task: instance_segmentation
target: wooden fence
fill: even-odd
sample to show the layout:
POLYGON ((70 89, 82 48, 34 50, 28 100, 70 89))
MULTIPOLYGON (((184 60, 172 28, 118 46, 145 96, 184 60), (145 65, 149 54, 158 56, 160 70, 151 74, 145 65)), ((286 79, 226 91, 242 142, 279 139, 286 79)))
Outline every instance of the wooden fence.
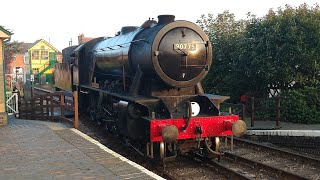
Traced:
POLYGON ((276 127, 280 127, 280 121, 281 119, 285 120, 285 116, 283 116, 284 109, 281 105, 281 101, 285 100, 285 97, 280 97, 262 98, 258 98, 246 96, 244 101, 242 104, 222 103, 221 104, 221 109, 219 109, 223 112, 229 112, 229 114, 235 114, 241 116, 241 117, 244 121, 246 117, 250 118, 251 127, 255 127, 255 121, 260 120, 264 120, 275 121, 276 127))
POLYGON ((254 124, 255 120, 265 120, 263 119, 271 120, 275 120, 276 124, 276 127, 280 127, 281 111, 285 110, 281 106, 281 101, 285 98, 277 96, 279 97, 263 98, 259 98, 249 97, 248 99, 251 106, 251 108, 246 108, 251 111, 250 112, 251 122, 251 127, 254 127, 254 124))
POLYGON ((24 119, 28 119, 49 120, 53 121, 56 120, 62 120, 73 124, 75 122, 74 121, 65 117, 65 110, 64 93, 62 92, 52 92, 54 93, 49 93, 38 95, 26 100, 22 98, 19 98, 19 118, 24 119))

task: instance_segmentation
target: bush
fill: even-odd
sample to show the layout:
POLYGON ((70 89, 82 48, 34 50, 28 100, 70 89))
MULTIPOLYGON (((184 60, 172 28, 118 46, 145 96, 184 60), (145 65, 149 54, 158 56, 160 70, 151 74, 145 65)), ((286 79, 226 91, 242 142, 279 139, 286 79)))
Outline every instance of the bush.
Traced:
POLYGON ((311 87, 305 87, 302 89, 289 91, 281 94, 281 96, 285 96, 285 99, 280 106, 284 108, 282 115, 286 117, 286 121, 291 122, 299 123, 312 124, 320 123, 320 90, 319 88, 311 87))
POLYGON ((277 98, 259 98, 255 99, 255 110, 254 115, 256 120, 275 120, 277 117, 277 98))

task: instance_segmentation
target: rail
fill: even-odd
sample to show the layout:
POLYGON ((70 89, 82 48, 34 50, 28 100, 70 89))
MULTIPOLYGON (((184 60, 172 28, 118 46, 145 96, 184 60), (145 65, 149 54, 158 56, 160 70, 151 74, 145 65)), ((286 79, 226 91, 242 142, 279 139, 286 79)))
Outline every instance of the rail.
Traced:
MULTIPOLYGON (((230 160, 235 164, 244 164, 247 166, 251 167, 252 172, 268 172, 270 175, 273 174, 279 179, 318 179, 319 175, 319 167, 320 159, 310 157, 297 152, 289 151, 285 149, 274 146, 266 145, 265 144, 252 141, 240 138, 234 138, 234 140, 237 145, 236 151, 228 151, 224 152, 225 159, 230 160), (307 166, 308 171, 305 170, 307 166)), ((271 179, 273 178, 268 178, 264 177, 264 179, 271 179)))
POLYGON ((239 104, 227 103, 224 102, 220 103, 220 111, 224 112, 228 112, 230 114, 234 114, 238 115, 243 119, 241 120, 245 120, 245 113, 246 109, 244 104, 237 103, 239 104))
MULTIPOLYGON (((304 154, 286 150, 271 146, 249 140, 241 138, 234 137, 234 142, 239 146, 252 147, 261 151, 263 150, 268 151, 273 151, 276 153, 277 153, 292 157, 292 159, 300 160, 304 162, 310 162, 316 164, 320 164, 320 159, 318 158, 314 158, 310 156, 304 154)), ((230 137, 227 138, 230 139, 230 137)))
POLYGON ((303 180, 307 180, 308 178, 301 176, 298 174, 297 174, 280 169, 273 166, 261 163, 260 161, 254 160, 249 159, 235 154, 229 152, 225 152, 224 155, 225 157, 230 159, 236 163, 242 163, 247 165, 251 167, 257 171, 266 171, 270 173, 270 174, 273 173, 275 174, 277 178, 282 179, 292 179, 292 180, 296 179, 303 180))

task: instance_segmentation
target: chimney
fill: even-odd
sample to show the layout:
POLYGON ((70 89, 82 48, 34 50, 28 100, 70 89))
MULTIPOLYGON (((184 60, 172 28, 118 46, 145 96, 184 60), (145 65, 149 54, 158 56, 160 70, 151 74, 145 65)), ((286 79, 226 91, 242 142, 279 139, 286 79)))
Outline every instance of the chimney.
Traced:
POLYGON ((159 15, 158 18, 158 23, 159 25, 163 24, 167 24, 173 22, 174 22, 175 18, 175 16, 173 15, 159 15))
POLYGON ((82 44, 84 39, 84 34, 80 34, 78 37, 78 44, 82 44))

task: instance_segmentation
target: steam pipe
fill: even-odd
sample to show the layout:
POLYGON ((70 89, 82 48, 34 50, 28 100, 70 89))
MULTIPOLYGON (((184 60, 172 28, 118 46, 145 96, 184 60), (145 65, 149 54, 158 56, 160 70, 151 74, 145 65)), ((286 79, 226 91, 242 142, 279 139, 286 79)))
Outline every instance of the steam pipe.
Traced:
POLYGON ((192 110, 191 103, 192 102, 188 101, 188 105, 187 118, 187 122, 185 126, 183 127, 183 131, 185 131, 188 127, 189 126, 192 114, 192 110))
POLYGON ((206 147, 209 151, 210 152, 212 153, 220 156, 221 154, 220 153, 215 151, 210 148, 210 146, 209 146, 207 141, 210 139, 207 138, 204 140, 205 142, 206 147))

